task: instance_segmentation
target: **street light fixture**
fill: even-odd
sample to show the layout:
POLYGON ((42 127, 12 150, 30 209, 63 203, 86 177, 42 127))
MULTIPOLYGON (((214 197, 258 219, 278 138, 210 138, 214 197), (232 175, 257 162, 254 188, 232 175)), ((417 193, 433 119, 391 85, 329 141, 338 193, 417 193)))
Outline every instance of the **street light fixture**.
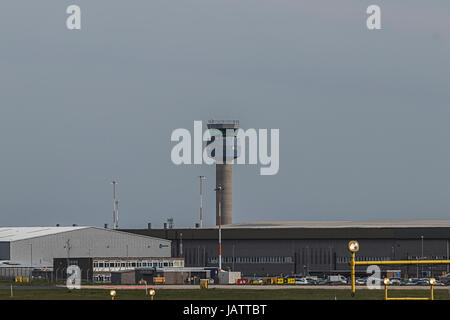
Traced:
POLYGON ((353 253, 357 253, 355 252, 359 251, 359 243, 355 240, 353 240, 349 242, 348 247, 349 251, 353 253))
POLYGON ((156 291, 152 289, 150 290, 149 291, 150 299, 153 300, 156 293, 156 291))
POLYGON ((111 290, 110 293, 111 298, 113 301, 116 295, 116 291, 115 290, 111 290))

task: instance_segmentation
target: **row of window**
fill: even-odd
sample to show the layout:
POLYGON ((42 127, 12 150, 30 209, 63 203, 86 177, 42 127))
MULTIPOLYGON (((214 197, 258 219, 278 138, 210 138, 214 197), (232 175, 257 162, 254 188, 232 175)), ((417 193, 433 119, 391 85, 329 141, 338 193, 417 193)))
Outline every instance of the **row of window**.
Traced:
POLYGON ((93 281, 96 282, 111 282, 111 276, 109 275, 96 275, 93 277, 93 281))
MULTIPOLYGON (((357 261, 387 261, 392 260, 391 257, 372 257, 356 256, 355 259, 357 261)), ((345 257, 337 257, 337 263, 349 263, 351 258, 347 256, 345 257)))
MULTIPOLYGON (((222 263, 233 263, 240 264, 238 263, 247 264, 254 264, 265 263, 263 264, 272 263, 293 263, 293 258, 290 256, 280 256, 258 257, 241 257, 223 256, 222 259, 222 263)), ((218 263, 218 257, 211 257, 207 259, 209 264, 214 264, 218 263)))
POLYGON ((93 269, 102 268, 130 268, 151 267, 182 267, 183 265, 182 261, 166 261, 161 261, 93 261, 93 269))
POLYGON ((408 256, 408 260, 445 260, 449 258, 446 256, 413 256, 408 256))

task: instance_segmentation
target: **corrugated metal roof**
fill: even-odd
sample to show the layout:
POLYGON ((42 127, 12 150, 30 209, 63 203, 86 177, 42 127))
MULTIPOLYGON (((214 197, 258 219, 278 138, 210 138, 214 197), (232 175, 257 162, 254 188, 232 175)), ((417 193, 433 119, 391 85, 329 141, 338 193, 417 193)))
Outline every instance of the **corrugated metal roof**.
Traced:
POLYGON ((73 231, 83 229, 90 228, 92 227, 80 226, 75 227, 0 227, 0 241, 15 241, 44 236, 49 235, 60 233, 73 231))
MULTIPOLYGON (((448 239, 450 232, 450 220, 404 220, 402 221, 291 221, 274 221, 232 224, 223 226, 222 233, 222 239, 261 239, 265 240, 270 239, 363 239, 417 239, 421 236, 430 239, 448 239)), ((181 233, 183 240, 213 240, 217 239, 217 226, 210 227, 178 229, 135 229, 121 230, 128 232, 179 241, 181 233)))
MULTIPOLYGON (((221 226, 225 228, 235 229, 240 228, 258 228, 265 229, 276 228, 274 229, 283 228, 419 228, 442 227, 450 227, 450 220, 400 220, 398 221, 265 221, 242 223, 238 223, 221 226)), ((218 229, 216 225, 210 228, 218 229)))

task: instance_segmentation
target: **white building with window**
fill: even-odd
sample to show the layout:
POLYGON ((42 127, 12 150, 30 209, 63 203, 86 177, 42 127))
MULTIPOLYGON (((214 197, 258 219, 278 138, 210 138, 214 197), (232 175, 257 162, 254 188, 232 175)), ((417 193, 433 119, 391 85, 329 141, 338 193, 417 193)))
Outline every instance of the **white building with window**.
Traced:
POLYGON ((160 263, 164 264, 164 258, 171 258, 171 241, 163 239, 135 234, 109 229, 85 226, 76 226, 72 227, 0 227, 0 260, 5 260, 14 263, 26 264, 38 268, 53 268, 53 258, 93 258, 97 268, 108 266, 108 269, 132 268, 132 264, 139 265, 160 263))

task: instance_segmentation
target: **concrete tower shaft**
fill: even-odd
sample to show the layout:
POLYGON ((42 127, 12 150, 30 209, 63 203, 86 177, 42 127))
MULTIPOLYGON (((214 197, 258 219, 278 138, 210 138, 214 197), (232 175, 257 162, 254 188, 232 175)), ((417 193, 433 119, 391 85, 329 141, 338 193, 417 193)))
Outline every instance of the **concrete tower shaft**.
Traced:
POLYGON ((232 163, 227 163, 226 158, 229 160, 234 159, 238 156, 238 152, 236 136, 237 129, 239 128, 239 121, 235 120, 209 120, 207 124, 208 129, 213 130, 212 136, 221 137, 221 138, 222 144, 223 145, 217 146, 223 150, 223 155, 221 151, 217 153, 214 150, 213 157, 220 157, 220 153, 224 157, 221 162, 216 160, 216 189, 222 188, 222 190, 216 193, 216 225, 219 225, 219 197, 221 194, 221 224, 232 224, 232 163), (231 131, 233 136, 230 142, 225 139, 225 138, 231 131))
MULTIPOLYGON (((232 164, 216 164, 216 188, 221 186, 223 190, 221 192, 222 199, 221 206, 221 224, 232 224, 232 164)), ((216 193, 216 225, 220 224, 219 223, 219 192, 216 193)))

